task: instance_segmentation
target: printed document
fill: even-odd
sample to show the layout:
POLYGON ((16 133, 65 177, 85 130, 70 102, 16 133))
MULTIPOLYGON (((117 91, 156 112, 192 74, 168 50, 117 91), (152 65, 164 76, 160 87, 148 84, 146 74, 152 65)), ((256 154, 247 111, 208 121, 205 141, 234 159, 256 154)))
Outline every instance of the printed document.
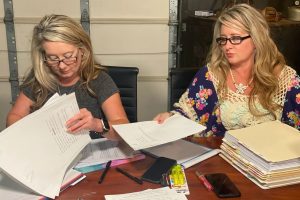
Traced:
POLYGON ((105 195, 105 200, 187 200, 186 196, 185 195, 181 193, 177 193, 174 189, 170 189, 169 187, 163 187, 165 188, 151 189, 145 190, 140 192, 136 192, 124 194, 114 195, 105 195))
POLYGON ((29 188, 39 194, 51 198, 55 198, 59 193, 62 182, 67 169, 80 152, 91 140, 87 130, 76 134, 71 134, 66 131, 65 122, 79 111, 75 95, 73 92, 72 94, 58 97, 49 104, 20 120, 4 130, 0 134, 0 167, 3 172, 17 182, 29 188))
POLYGON ((108 140, 105 138, 101 138, 99 139, 95 139, 90 142, 83 150, 81 153, 82 155, 81 159, 74 168, 79 168, 105 163, 109 161, 109 160, 113 160, 129 158, 134 157, 134 155, 139 152, 137 152, 133 151, 127 144, 123 145, 122 145, 117 141, 108 140))
POLYGON ((207 128, 185 117, 178 114, 175 114, 163 122, 165 123, 160 124, 156 121, 148 121, 117 125, 113 125, 113 127, 118 134, 123 138, 125 142, 135 150, 139 150, 159 145, 173 141, 201 132, 207 128))

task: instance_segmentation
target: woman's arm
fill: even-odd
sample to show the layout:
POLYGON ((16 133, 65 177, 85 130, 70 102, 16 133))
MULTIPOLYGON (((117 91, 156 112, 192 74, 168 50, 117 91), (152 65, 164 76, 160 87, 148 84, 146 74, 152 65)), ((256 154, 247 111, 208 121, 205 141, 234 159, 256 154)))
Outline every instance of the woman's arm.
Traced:
MULTIPOLYGON (((103 110, 104 114, 105 115, 110 126, 110 130, 104 136, 110 139, 115 139, 119 140, 120 138, 116 133, 111 127, 112 125, 116 124, 120 124, 129 123, 129 121, 127 117, 124 109, 122 105, 121 99, 119 93, 115 93, 104 101, 101 108, 103 110)), ((102 119, 94 118, 92 115, 90 111, 89 111, 85 108, 81 109, 80 108, 80 112, 66 122, 66 126, 67 126, 69 132, 74 133, 75 133, 81 130, 87 130, 99 132, 103 132, 103 126, 101 120, 102 119)))
POLYGON ((285 96, 284 104, 281 121, 288 124, 293 127, 299 130, 300 130, 300 76, 296 74, 290 78, 289 81, 287 92, 285 96))
POLYGON ((169 112, 162 112, 164 113, 160 113, 155 116, 153 120, 157 121, 159 124, 163 123, 164 121, 173 115, 173 113, 169 112))
POLYGON ((30 99, 22 92, 21 92, 16 100, 15 104, 13 106, 9 112, 7 116, 6 123, 6 127, 10 126, 11 125, 17 121, 21 119, 30 113, 30 108, 33 103, 31 99, 30 99))
POLYGON ((124 124, 129 123, 127 116, 121 101, 120 94, 118 93, 116 93, 110 97, 105 101, 104 102, 102 106, 102 109, 109 123, 110 127, 110 131, 104 136, 107 137, 109 139, 120 139, 120 136, 112 129, 112 125, 119 124, 124 124))

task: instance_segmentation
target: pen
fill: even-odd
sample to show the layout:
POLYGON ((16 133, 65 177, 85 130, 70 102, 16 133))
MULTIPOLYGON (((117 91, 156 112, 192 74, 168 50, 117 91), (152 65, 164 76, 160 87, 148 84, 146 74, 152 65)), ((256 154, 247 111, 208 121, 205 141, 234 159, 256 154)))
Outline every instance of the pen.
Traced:
POLYGON ((112 160, 108 161, 104 170, 100 177, 99 181, 98 182, 100 185, 102 183, 107 173, 110 168, 112 161, 110 161, 112 160))
POLYGON ((197 170, 196 173, 195 171, 196 175, 198 178, 209 191, 212 191, 213 189, 212 185, 210 184, 203 174, 200 174, 197 170))
POLYGON ((116 170, 126 176, 134 181, 139 184, 142 184, 144 182, 142 180, 136 177, 135 177, 122 169, 117 167, 116 170))

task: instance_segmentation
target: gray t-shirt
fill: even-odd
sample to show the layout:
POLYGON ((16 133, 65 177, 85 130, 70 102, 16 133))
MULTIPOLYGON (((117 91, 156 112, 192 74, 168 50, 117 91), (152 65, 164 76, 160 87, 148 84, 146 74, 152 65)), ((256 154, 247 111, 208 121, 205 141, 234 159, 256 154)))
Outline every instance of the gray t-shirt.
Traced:
MULTIPOLYGON (((95 118, 103 118, 101 110, 101 106, 104 101, 111 96, 116 93, 120 91, 119 90, 116 85, 112 79, 105 71, 101 71, 96 79, 95 79, 90 82, 90 86, 96 95, 96 96, 91 95, 87 90, 80 85, 82 82, 80 79, 75 85, 66 87, 60 86, 58 86, 58 91, 59 95, 65 94, 69 94, 75 91, 75 93, 79 108, 85 108, 89 110, 95 118)), ((35 98, 32 93, 31 86, 22 88, 23 93, 29 98, 34 101, 36 99, 35 98)), ((48 98, 49 99, 53 94, 50 94, 48 98)))

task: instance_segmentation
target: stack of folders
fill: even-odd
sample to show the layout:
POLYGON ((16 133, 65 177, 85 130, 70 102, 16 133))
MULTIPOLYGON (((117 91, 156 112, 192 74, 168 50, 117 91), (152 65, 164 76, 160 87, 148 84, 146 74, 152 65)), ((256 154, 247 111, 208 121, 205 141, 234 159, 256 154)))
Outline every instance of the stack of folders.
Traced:
POLYGON ((300 132, 297 130, 279 121, 271 121, 241 129, 228 131, 225 135, 221 148, 222 151, 220 155, 222 157, 261 188, 266 189, 278 187, 300 183, 300 132))

